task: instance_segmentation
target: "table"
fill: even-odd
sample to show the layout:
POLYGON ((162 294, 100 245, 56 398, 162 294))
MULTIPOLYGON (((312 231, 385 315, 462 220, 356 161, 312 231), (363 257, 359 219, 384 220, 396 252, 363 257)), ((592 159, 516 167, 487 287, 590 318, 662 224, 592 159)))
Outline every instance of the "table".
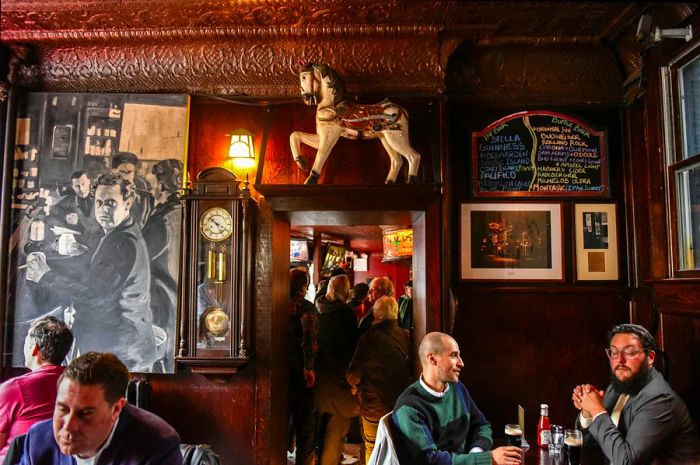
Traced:
MULTIPOLYGON (((566 454, 562 449, 561 454, 555 455, 550 455, 547 449, 543 449, 531 446, 525 453, 525 458, 524 465, 568 465, 566 454)), ((607 461, 599 447, 583 447, 581 455, 581 465, 604 465, 607 461)))

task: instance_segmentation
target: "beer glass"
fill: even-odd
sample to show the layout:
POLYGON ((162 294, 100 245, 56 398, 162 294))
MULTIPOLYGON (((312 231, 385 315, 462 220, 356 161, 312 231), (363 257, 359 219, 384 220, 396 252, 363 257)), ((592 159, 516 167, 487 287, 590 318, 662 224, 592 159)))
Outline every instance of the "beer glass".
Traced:
POLYGON ((505 433, 505 438, 506 446, 512 446, 521 447, 522 441, 522 430, 518 424, 507 424, 504 431, 505 433))
POLYGON ((567 429, 564 433, 564 444, 567 452, 568 462, 569 465, 580 465, 580 457, 583 440, 581 431, 572 429, 567 429))

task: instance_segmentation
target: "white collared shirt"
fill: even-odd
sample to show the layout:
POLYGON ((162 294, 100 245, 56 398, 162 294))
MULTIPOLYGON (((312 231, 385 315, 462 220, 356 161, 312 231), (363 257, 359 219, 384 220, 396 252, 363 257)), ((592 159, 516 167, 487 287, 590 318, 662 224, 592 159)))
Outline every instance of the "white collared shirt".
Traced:
POLYGON ((93 465, 97 463, 101 454, 110 444, 117 426, 120 417, 118 417, 114 424, 109 436, 103 445, 94 456, 85 459, 81 458, 76 455, 73 455, 73 458, 75 458, 77 465, 93 465))

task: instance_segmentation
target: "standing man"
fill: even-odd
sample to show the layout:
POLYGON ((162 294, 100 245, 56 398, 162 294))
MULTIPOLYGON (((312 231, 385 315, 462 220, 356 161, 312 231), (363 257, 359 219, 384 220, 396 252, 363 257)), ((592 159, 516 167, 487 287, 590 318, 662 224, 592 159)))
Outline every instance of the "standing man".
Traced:
POLYGON ((174 335, 177 301, 181 223, 182 211, 179 196, 182 179, 182 162, 174 159, 167 159, 154 164, 152 171, 157 180, 156 192, 161 201, 156 205, 142 230, 142 234, 148 250, 151 269, 151 307, 154 324, 166 331, 164 363, 166 373, 174 370, 174 335))
MULTIPOLYGON (((394 285, 388 277, 375 277, 370 283, 369 295, 370 299, 370 303, 373 307, 375 301, 384 296, 394 297, 394 285)), ((373 319, 373 310, 371 306, 370 308, 361 319, 359 323, 359 328, 362 333, 371 327, 373 319)))
POLYGON ((501 465, 519 465, 522 461, 522 450, 516 446, 500 447, 492 450, 492 430, 490 424, 471 398, 466 388, 459 380, 459 373, 464 366, 457 341, 445 333, 432 332, 425 335, 419 346, 419 355, 422 367, 421 377, 404 391, 396 402, 392 416, 392 431, 397 455, 401 463, 416 465, 428 464, 501 465))
POLYGON ((73 337, 69 329, 62 321, 47 315, 35 321, 28 330, 24 345, 25 365, 31 372, 11 379, 0 385, 0 464, 4 459, 10 443, 14 437, 25 434, 34 423, 50 418, 53 413, 57 389, 57 380, 64 370, 61 365, 73 342, 73 337))
POLYGON ((369 459, 374 448, 380 418, 391 411, 397 399, 407 385, 411 383, 410 340, 407 332, 398 326, 398 306, 396 300, 392 297, 385 296, 378 299, 374 305, 374 320, 370 329, 361 336, 346 374, 347 383, 355 390, 359 390, 360 410, 363 437, 365 446, 365 463, 369 463, 369 459))
POLYGON ((104 233, 87 267, 78 278, 52 271, 43 255, 37 255, 27 262, 27 279, 39 283, 41 287, 59 297, 63 302, 72 303, 76 311, 72 330, 76 340, 76 348, 80 353, 109 349, 119 356, 131 371, 150 372, 157 358, 150 305, 150 266, 148 252, 139 227, 129 213, 133 200, 132 185, 116 173, 106 173, 98 178, 95 194, 95 216, 104 233))
POLYGON ((90 352, 72 361, 59 380, 58 391, 53 418, 37 424, 27 434, 21 465, 70 465, 74 464, 127 465, 182 465, 182 455, 180 451, 180 438, 175 430, 162 419, 151 413, 128 404, 124 396, 129 378, 129 371, 114 354, 90 352))
POLYGON ((315 383, 315 362, 318 349, 318 312, 313 304, 304 298, 308 289, 309 279, 308 272, 303 268, 295 268, 290 271, 290 297, 288 310, 290 335, 289 362, 290 369, 289 376, 289 410, 296 438, 296 465, 313 465, 315 461, 315 414, 313 393, 312 388, 315 383))
POLYGON ((574 406, 580 411, 577 421, 579 428, 584 431, 584 442, 589 444, 597 443, 610 462, 617 465, 654 463, 667 464, 700 464, 700 438, 686 406, 654 367, 656 345, 652 336, 644 327, 634 324, 621 324, 612 328, 608 334, 608 346, 605 350, 610 361, 611 383, 604 393, 590 384, 577 385, 574 389, 572 397, 574 406))
POLYGON ((144 226, 154 206, 154 199, 150 191, 148 182, 137 174, 138 162, 138 158, 135 154, 128 152, 119 152, 112 158, 112 168, 131 184, 134 193, 134 197, 132 209, 132 216, 137 223, 140 229, 144 226))
POLYGON ((399 300, 399 326, 409 331, 413 331, 413 304, 412 299, 413 295, 412 286, 412 280, 404 282, 404 295, 401 296, 399 300))

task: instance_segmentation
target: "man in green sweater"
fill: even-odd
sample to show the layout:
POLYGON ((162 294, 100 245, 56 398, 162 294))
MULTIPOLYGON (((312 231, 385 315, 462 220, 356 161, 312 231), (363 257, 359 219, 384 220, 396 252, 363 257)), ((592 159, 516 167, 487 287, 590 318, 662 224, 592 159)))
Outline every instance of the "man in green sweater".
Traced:
POLYGON ((427 464, 434 465, 519 465, 522 461, 522 450, 517 447, 500 447, 492 450, 492 430, 490 424, 471 398, 466 388, 459 380, 459 373, 464 366, 457 342, 446 333, 432 332, 425 336, 419 345, 419 355, 422 366, 422 374, 419 380, 409 386, 397 400, 392 416, 392 433, 398 458, 401 463, 416 465, 427 464))

